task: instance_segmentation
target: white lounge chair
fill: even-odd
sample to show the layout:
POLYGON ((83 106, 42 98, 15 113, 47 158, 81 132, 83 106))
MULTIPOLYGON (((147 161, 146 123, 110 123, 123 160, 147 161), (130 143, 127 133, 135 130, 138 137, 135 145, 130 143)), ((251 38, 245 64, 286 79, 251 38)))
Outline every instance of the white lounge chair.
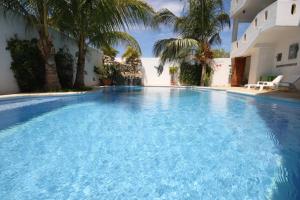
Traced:
POLYGON ((290 89, 294 89, 296 88, 295 84, 300 80, 300 74, 292 74, 288 76, 285 76, 281 82, 280 81, 279 87, 284 87, 290 89))
POLYGON ((278 76, 271 82, 265 81, 260 81, 256 83, 258 84, 248 84, 244 86, 248 88, 248 89, 253 88, 259 88, 260 92, 261 91, 265 88, 270 88, 274 89, 278 88, 280 82, 283 78, 283 75, 280 75, 278 76))

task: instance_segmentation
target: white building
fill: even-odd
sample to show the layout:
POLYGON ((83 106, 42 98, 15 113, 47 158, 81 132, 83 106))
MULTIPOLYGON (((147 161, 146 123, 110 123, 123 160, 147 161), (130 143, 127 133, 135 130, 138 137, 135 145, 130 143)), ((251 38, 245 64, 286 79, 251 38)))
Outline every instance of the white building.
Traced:
POLYGON ((262 76, 279 75, 284 75, 284 82, 288 82, 293 84, 300 90, 300 57, 299 53, 300 33, 300 0, 231 0, 231 17, 233 20, 232 45, 231 55, 232 59, 232 86, 240 86, 249 83, 256 83, 262 76), (244 32, 245 25, 249 27, 244 32))

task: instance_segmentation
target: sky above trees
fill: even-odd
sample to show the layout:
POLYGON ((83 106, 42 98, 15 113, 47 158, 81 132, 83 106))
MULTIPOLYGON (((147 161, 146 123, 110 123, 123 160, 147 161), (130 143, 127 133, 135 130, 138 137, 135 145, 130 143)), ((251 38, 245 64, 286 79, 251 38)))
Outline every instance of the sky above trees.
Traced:
MULTIPOLYGON (((163 26, 158 30, 143 29, 137 27, 129 31, 137 40, 140 44, 142 51, 142 57, 153 57, 152 49, 154 44, 157 40, 164 39, 172 37, 176 37, 177 36, 173 34, 172 30, 168 27, 163 26)), ((165 8, 169 9, 170 10, 177 15, 181 15, 184 8, 184 0, 146 0, 149 4, 153 6, 155 10, 159 10, 165 8)), ((230 51, 231 45, 231 29, 227 29, 223 31, 221 35, 222 39, 222 45, 221 45, 214 48, 223 48, 228 51, 230 51)), ((230 0, 224 0, 224 6, 225 10, 229 13, 230 7, 230 0)), ((118 49, 120 52, 119 56, 124 52, 124 48, 120 47, 118 49)))

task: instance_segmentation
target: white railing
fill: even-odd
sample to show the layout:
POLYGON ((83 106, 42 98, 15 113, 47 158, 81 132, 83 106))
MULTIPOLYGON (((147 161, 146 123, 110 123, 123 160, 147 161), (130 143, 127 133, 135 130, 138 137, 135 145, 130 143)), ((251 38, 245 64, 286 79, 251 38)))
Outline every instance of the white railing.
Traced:
POLYGON ((255 41, 260 34, 261 33, 275 26, 299 26, 300 18, 300 0, 292 1, 278 0, 266 8, 261 11, 254 19, 250 24, 248 28, 239 40, 232 42, 231 57, 235 57, 243 55, 250 47, 254 45, 255 41), (294 13, 293 11, 294 8, 294 13))

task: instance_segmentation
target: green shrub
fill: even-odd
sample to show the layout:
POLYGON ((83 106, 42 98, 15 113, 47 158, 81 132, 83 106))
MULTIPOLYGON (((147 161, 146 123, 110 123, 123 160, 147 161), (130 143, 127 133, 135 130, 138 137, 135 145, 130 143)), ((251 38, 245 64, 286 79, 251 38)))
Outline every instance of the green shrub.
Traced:
POLYGON ((181 84, 184 85, 200 85, 200 79, 201 69, 199 65, 193 65, 186 63, 182 63, 180 67, 180 72, 179 79, 181 84))
POLYGON ((17 81, 19 88, 21 92, 28 92, 39 91, 43 90, 44 85, 45 81, 45 67, 44 62, 37 45, 37 39, 27 40, 20 40, 16 36, 7 41, 7 47, 6 49, 10 51, 12 59, 11 68, 17 81))
POLYGON ((74 60, 72 54, 69 53, 68 49, 58 49, 60 50, 56 53, 55 58, 57 70, 58 75, 60 83, 63 89, 73 88, 73 66, 74 60))
POLYGON ((206 68, 206 72, 204 76, 204 86, 211 86, 212 77, 213 73, 213 69, 209 66, 207 67, 206 68))
POLYGON ((172 67, 169 67, 169 74, 172 75, 176 74, 178 71, 178 67, 174 66, 170 66, 172 67))
POLYGON ((94 70, 94 72, 99 75, 100 80, 108 79, 112 81, 114 85, 124 85, 125 83, 125 79, 122 75, 120 68, 118 66, 110 65, 104 65, 102 66, 96 67, 95 65, 94 70))

